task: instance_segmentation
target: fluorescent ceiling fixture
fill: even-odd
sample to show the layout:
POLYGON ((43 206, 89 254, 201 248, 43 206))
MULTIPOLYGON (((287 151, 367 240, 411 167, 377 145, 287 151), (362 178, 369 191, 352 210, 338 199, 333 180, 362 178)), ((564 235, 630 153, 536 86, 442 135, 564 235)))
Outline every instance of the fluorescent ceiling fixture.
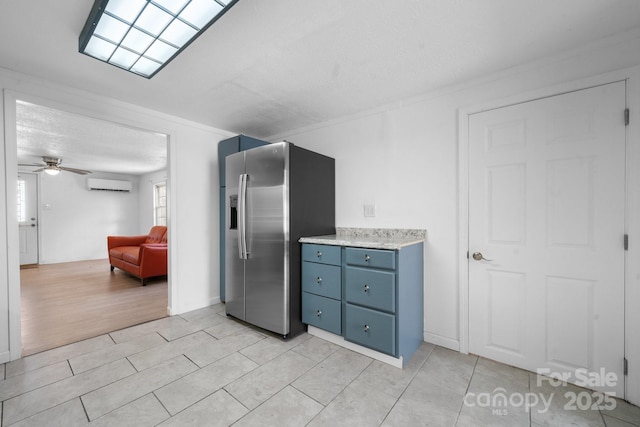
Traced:
POLYGON ((95 0, 94 4, 79 38, 79 51, 95 58, 144 77, 151 78, 235 4, 239 0, 95 0))

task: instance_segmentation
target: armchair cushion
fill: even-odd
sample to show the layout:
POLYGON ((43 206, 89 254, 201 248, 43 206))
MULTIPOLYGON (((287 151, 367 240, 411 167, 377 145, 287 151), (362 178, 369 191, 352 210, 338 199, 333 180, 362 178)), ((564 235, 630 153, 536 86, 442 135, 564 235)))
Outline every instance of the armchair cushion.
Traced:
POLYGON ((167 228, 164 226, 153 226, 146 238, 144 243, 149 243, 151 244, 156 243, 160 243, 167 244, 167 228))

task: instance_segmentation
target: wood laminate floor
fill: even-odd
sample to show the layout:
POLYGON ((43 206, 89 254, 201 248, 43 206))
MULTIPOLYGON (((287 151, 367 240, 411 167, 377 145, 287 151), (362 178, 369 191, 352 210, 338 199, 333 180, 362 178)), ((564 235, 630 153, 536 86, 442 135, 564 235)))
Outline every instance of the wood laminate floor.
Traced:
POLYGON ((140 280, 118 269, 110 273, 108 259, 75 262, 43 265, 33 268, 21 269, 21 319, 23 356, 32 354, 118 330, 127 327, 167 316, 167 307, 168 291, 166 278, 150 278, 146 287, 141 286, 140 280))

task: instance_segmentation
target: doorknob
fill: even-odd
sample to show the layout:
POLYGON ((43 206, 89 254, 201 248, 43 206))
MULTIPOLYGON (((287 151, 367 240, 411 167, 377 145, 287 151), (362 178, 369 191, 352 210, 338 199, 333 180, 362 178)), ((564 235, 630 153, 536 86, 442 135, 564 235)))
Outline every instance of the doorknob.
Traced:
POLYGON ((488 261, 492 261, 492 260, 484 258, 482 253, 478 252, 476 252, 472 254, 473 259, 477 261, 483 260, 488 261))

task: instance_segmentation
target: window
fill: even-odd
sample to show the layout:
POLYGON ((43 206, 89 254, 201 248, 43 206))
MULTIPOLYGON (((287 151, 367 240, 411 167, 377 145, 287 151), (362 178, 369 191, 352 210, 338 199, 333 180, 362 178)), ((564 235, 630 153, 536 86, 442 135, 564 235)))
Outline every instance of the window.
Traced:
POLYGON ((154 224, 167 226, 167 204, 166 185, 166 181, 161 183, 155 184, 154 189, 154 224))
POLYGON ((27 220, 26 207, 26 181, 22 178, 18 178, 17 185, 17 218, 18 222, 24 222, 27 220))

